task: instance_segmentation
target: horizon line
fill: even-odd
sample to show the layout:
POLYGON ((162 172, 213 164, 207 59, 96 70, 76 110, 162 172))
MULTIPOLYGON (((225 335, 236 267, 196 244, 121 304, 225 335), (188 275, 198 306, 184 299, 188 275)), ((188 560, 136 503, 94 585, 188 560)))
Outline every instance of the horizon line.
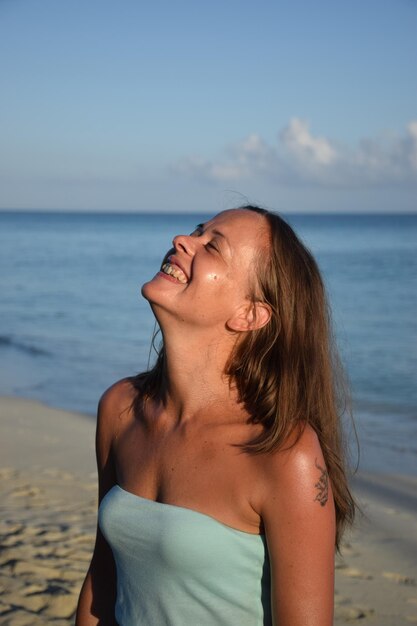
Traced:
MULTIPOLYGON (((210 211, 197 210, 193 211, 181 210, 151 210, 129 209, 61 209, 39 208, 6 208, 0 207, 0 214, 44 214, 89 215, 189 215, 204 215, 210 211)), ((352 216, 387 215, 396 216, 408 216, 417 215, 417 211, 409 210, 393 211, 373 210, 352 210, 348 211, 344 210, 299 210, 271 209, 267 208, 267 210, 285 215, 331 215, 335 216, 339 215, 352 216)))

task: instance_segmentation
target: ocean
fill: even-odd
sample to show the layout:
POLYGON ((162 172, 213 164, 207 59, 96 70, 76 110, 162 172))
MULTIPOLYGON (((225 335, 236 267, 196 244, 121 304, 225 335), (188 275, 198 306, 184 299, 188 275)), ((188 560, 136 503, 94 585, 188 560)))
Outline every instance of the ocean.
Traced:
MULTIPOLYGON (((155 273, 175 234, 191 232, 196 224, 211 217, 203 214, 160 214, 1 212, 0 220, 0 394, 21 396, 40 400, 50 405, 83 412, 94 416, 100 394, 116 380, 147 368, 154 320, 148 304, 140 295, 141 285, 155 273)), ((332 309, 336 339, 352 388, 354 416, 360 442, 360 469, 417 475, 417 215, 283 214, 318 260, 325 281, 332 309)))

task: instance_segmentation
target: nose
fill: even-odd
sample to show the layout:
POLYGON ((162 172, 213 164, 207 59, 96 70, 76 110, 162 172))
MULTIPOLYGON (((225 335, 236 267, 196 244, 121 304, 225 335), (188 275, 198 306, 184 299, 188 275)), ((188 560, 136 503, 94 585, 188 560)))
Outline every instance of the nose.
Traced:
POLYGON ((192 255, 194 252, 194 245, 193 238, 188 235, 178 235, 174 237, 172 242, 174 247, 175 251, 182 251, 188 254, 192 255))

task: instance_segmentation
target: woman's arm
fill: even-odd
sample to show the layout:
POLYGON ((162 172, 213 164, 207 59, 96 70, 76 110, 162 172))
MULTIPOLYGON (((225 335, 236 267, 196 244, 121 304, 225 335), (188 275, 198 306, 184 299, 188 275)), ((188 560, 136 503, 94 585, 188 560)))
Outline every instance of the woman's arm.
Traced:
MULTIPOLYGON (((117 626, 114 614, 116 591, 116 576, 114 560, 111 550, 98 527, 92 560, 81 590, 76 615, 76 626, 117 626)), ((96 435, 96 450, 99 490, 99 504, 105 495, 117 481, 115 466, 112 450, 112 445, 115 429, 115 423, 120 412, 120 404, 124 391, 125 382, 121 381, 107 390, 103 395, 99 403, 98 409, 96 435)))
POLYGON ((291 449, 271 454, 265 464, 266 474, 263 482, 266 487, 262 497, 261 514, 264 522, 271 564, 271 594, 273 623, 282 626, 333 626, 335 531, 335 511, 331 488, 318 438, 311 428, 307 427, 298 442, 291 449))
POLYGON ((115 586, 116 584, 113 557, 110 549, 98 528, 97 531, 97 537, 92 560, 81 590, 77 609, 75 626, 118 626, 114 616, 115 600, 115 586))

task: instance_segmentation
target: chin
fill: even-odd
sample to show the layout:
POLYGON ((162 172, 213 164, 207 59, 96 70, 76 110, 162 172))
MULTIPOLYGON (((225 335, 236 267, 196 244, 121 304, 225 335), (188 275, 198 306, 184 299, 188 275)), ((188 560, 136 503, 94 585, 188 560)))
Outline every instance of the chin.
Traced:
POLYGON ((152 285, 151 287, 152 280, 151 280, 144 283, 141 288, 141 295, 146 299, 149 301, 150 301, 150 297, 152 292, 152 285))
POLYGON ((161 285, 158 280, 154 277, 148 281, 143 284, 141 288, 141 294, 150 304, 155 303, 159 301, 161 297, 161 285))

